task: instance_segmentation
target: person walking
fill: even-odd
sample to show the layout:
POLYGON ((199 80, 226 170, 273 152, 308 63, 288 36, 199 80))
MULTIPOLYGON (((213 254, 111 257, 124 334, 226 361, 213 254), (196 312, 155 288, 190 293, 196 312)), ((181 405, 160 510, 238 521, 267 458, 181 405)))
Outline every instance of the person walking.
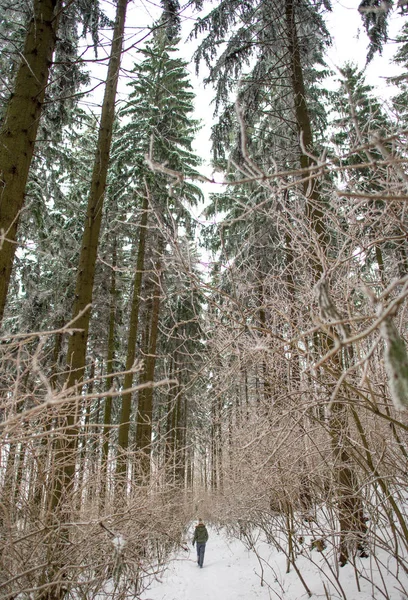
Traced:
POLYGON ((195 528, 194 538, 192 543, 194 547, 196 543, 197 557, 197 562, 199 567, 203 569, 203 565, 206 543, 209 537, 207 529, 202 519, 198 519, 198 523, 195 528))

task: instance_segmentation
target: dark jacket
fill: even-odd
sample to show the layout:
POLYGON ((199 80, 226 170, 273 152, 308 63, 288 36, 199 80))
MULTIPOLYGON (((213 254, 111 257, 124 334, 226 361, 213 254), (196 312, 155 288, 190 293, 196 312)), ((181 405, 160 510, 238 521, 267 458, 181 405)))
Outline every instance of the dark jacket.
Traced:
POLYGON ((202 523, 201 523, 196 526, 193 541, 193 545, 195 542, 200 543, 206 543, 208 540, 208 532, 204 524, 202 523))

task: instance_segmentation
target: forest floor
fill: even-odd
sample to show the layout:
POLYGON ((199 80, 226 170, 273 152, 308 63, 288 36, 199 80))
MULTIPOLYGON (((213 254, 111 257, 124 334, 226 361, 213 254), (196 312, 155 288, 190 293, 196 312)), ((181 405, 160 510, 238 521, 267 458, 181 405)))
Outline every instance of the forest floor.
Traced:
POLYGON ((254 553, 245 549, 241 541, 227 538, 225 534, 208 527, 210 538, 206 546, 206 550, 203 569, 198 568, 195 549, 189 541, 187 550, 180 550, 174 557, 160 581, 153 582, 149 590, 142 596, 143 600, 247 600, 251 599, 264 600, 270 600, 270 595, 268 589, 261 586, 259 574, 260 570, 258 561, 254 553))
MULTIPOLYGON (((255 540, 256 553, 247 549, 240 540, 229 538, 224 531, 209 527, 210 538, 207 544, 203 570, 197 566, 195 550, 188 541, 188 549, 178 551, 172 558, 167 569, 161 577, 152 581, 149 587, 142 596, 142 600, 302 600, 310 597, 293 567, 286 574, 286 559, 285 555, 259 539, 255 540)), ((388 558, 387 568, 389 574, 382 578, 372 557, 358 560, 359 576, 351 564, 339 569, 337 580, 335 567, 329 567, 333 557, 326 554, 308 551, 305 556, 299 556, 296 563, 313 598, 325 600, 368 600, 374 598, 387 598, 387 600, 403 600, 408 598, 406 592, 408 581, 406 576, 399 575, 400 582, 392 575, 392 559, 388 558), (365 578, 374 580, 375 586, 365 578)), ((380 557, 382 562, 387 558, 380 557)))

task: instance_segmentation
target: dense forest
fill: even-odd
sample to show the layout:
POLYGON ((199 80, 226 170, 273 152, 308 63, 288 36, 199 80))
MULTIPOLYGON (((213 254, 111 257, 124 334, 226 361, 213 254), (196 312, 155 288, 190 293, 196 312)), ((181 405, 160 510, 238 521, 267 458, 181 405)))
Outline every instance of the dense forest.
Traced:
POLYGON ((408 353, 408 239, 407 94, 408 40, 407 1, 356 0, 354 9, 367 36, 366 65, 371 65, 389 44, 391 21, 398 24, 393 60, 400 74, 392 78, 392 93, 386 102, 368 81, 364 70, 349 62, 333 72, 326 59, 333 38, 326 18, 338 3, 330 0, 193 0, 187 6, 168 0, 150 8, 150 24, 131 0, 0 0, 0 599, 29 600, 94 599, 109 580, 112 599, 139 598, 148 576, 159 572, 173 550, 183 544, 186 528, 197 514, 244 540, 258 530, 287 557, 287 568, 303 577, 297 563, 305 531, 313 536, 310 560, 323 553, 339 593, 328 598, 346 598, 340 583, 342 568, 352 565, 356 577, 370 578, 369 564, 394 583, 373 584, 374 598, 408 598, 408 353), (204 121, 211 122, 211 176, 195 143, 204 121), (214 98, 211 108, 196 95, 194 69, 214 98), (377 560, 376 547, 387 553, 387 563, 377 560))

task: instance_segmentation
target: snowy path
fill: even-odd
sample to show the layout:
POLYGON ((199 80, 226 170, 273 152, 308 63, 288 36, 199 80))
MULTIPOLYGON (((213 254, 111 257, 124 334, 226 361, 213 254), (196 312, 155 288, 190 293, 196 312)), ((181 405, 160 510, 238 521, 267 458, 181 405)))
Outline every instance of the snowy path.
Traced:
MULTIPOLYGON (((257 549, 264 556, 265 577, 270 584, 260 585, 261 568, 255 554, 247 551, 241 541, 228 539, 223 531, 208 527, 210 538, 207 544, 204 568, 200 569, 196 562, 196 553, 190 542, 187 551, 180 550, 174 557, 160 581, 154 580, 148 590, 140 597, 144 600, 308 600, 308 595, 294 568, 286 575, 286 558, 283 552, 278 553, 274 548, 258 539, 256 543, 257 549)), ((314 598, 321 600, 329 596, 333 600, 378 600, 386 598, 393 600, 401 600, 408 597, 405 592, 408 588, 408 578, 394 560, 384 551, 377 549, 376 554, 380 560, 378 564, 372 559, 360 559, 357 563, 362 574, 357 585, 356 574, 352 565, 348 565, 339 571, 339 581, 334 577, 335 571, 327 567, 331 559, 330 550, 325 555, 315 552, 309 553, 309 557, 299 555, 296 563, 314 598), (377 568, 379 563, 385 566, 380 575, 377 568), (311 558, 317 563, 312 565, 311 558), (374 587, 370 580, 374 581, 374 587)), ((188 539, 192 540, 192 531, 188 539)))
POLYGON ((196 553, 190 542, 188 551, 180 551, 170 564, 160 583, 156 581, 152 583, 151 588, 142 596, 143 600, 270 600, 270 594, 267 587, 261 587, 259 574, 260 570, 259 564, 254 554, 247 551, 242 543, 237 540, 228 540, 214 529, 208 528, 210 537, 207 544, 203 570, 199 568, 196 562, 196 553))

